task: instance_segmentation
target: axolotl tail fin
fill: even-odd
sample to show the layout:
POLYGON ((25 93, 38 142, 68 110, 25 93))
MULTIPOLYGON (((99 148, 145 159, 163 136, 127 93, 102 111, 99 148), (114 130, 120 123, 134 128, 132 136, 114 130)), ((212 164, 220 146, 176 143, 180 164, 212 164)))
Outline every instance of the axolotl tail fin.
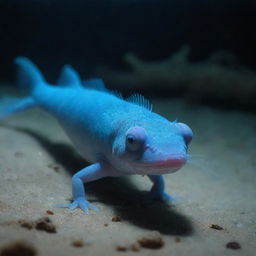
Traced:
POLYGON ((5 97, 0 99, 0 120, 3 119, 8 116, 15 113, 21 112, 28 109, 36 106, 35 101, 30 97, 23 98, 9 97, 5 97))
MULTIPOLYGON (((18 57, 13 61, 18 67, 18 73, 17 82, 19 87, 28 91, 29 96, 25 98, 0 98, 0 120, 12 114, 37 106, 37 102, 39 98, 47 92, 51 87, 46 81, 37 66, 31 61, 25 57, 18 57)), ((69 65, 65 65, 63 68, 57 84, 63 87, 83 87, 78 73, 69 65)))
POLYGON ((42 74, 36 65, 27 58, 25 57, 17 57, 14 61, 14 62, 18 67, 18 77, 17 81, 19 86, 24 89, 28 89, 30 92, 30 94, 33 94, 33 90, 38 88, 45 87, 47 84, 42 74))
POLYGON ((21 88, 26 89, 29 91, 30 96, 24 98, 10 97, 6 97, 0 98, 0 120, 12 114, 17 113, 22 111, 36 106, 36 102, 33 98, 33 94, 35 89, 43 89, 39 87, 43 87, 47 85, 40 71, 28 58, 24 57, 17 57, 14 62, 18 65, 18 84, 21 88))

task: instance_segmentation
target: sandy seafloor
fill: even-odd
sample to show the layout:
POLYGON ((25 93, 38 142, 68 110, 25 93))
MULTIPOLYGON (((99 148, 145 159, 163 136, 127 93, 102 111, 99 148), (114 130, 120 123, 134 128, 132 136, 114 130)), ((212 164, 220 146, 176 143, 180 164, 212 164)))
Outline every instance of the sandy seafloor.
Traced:
MULTIPOLYGON (((91 211, 88 216, 80 210, 71 211, 55 207, 56 204, 67 202, 71 197, 71 175, 86 164, 75 152, 67 137, 54 119, 36 108, 10 117, 0 123, 0 250, 16 241, 25 241, 35 248, 38 255, 164 255, 172 256, 195 255, 256 255, 256 121, 255 114, 245 112, 218 110, 207 107, 186 105, 181 99, 153 99, 154 111, 164 115, 171 120, 178 118, 192 127, 195 135, 190 148, 191 162, 178 172, 165 176, 167 192, 181 197, 174 206, 156 202, 147 204, 142 201, 143 191, 149 191, 151 184, 147 177, 135 176, 128 178, 108 178, 88 184, 87 189, 90 201, 99 208, 99 212, 91 211), (165 243, 163 247, 155 250, 141 248, 138 253, 130 250, 122 252, 116 250, 117 246, 129 246, 153 230, 160 232, 165 243), (58 232, 53 234, 33 229, 29 230, 19 225, 18 220, 33 221, 46 216, 50 217, 58 232), (226 244, 232 240, 240 243, 241 249, 235 250, 227 249, 226 244), (74 240, 84 240, 84 246, 80 248, 72 246, 74 240), (219 224, 224 230, 216 230, 209 227, 213 224, 219 224), (121 216, 121 222, 112 222, 112 216, 121 216), (46 215, 47 210, 53 211, 55 215, 46 215)), ((3 87, 0 94, 3 95, 3 87)))

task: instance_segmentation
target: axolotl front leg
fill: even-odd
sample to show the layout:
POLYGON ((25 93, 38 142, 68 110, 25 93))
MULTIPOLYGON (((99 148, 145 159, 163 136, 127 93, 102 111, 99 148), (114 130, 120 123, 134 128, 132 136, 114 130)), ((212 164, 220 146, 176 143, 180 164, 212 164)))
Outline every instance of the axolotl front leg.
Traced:
POLYGON ((72 178, 72 188, 73 200, 72 204, 62 205, 63 207, 67 207, 72 210, 79 207, 80 208, 85 212, 88 213, 90 209, 97 210, 97 208, 87 201, 86 196, 84 185, 84 183, 90 182, 104 177, 111 176, 117 176, 118 174, 115 170, 106 163, 96 163, 86 167, 75 174, 72 178))
POLYGON ((165 186, 164 179, 162 175, 148 175, 149 179, 153 182, 153 185, 150 191, 150 194, 146 196, 146 199, 152 200, 156 199, 157 200, 162 200, 174 202, 175 201, 180 198, 170 195, 169 194, 165 192, 165 186))
MULTIPOLYGON (((104 177, 115 176, 120 176, 120 173, 116 170, 110 165, 106 163, 96 163, 91 165, 84 168, 75 174, 72 178, 72 188, 73 202, 69 204, 59 205, 62 207, 67 207, 72 210, 77 208, 81 208, 85 213, 89 213, 89 209, 97 210, 97 208, 87 201, 85 192, 84 183, 90 182, 104 177)), ((172 196, 165 192, 165 188, 163 176, 159 175, 147 175, 153 183, 150 193, 146 198, 150 200, 158 199, 172 201, 176 199, 176 198, 172 196)))

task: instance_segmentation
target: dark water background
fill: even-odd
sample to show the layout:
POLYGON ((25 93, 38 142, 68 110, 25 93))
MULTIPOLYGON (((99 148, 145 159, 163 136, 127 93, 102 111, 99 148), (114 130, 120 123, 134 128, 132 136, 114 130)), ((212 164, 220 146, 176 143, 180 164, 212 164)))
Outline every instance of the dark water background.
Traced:
POLYGON ((105 65, 116 70, 130 70, 123 60, 123 56, 130 51, 143 60, 161 60, 167 58, 185 44, 189 45, 191 49, 189 56, 190 61, 199 61, 205 59, 211 54, 219 50, 228 50, 236 57, 236 65, 255 70, 256 66, 256 35, 255 31, 256 19, 256 2, 252 0, 195 0, 191 1, 185 0, 124 0, 120 1, 114 0, 25 0, 0 0, 0 82, 15 82, 15 68, 12 61, 16 56, 23 55, 28 57, 37 63, 50 81, 54 81, 58 75, 60 67, 64 64, 71 63, 80 73, 84 77, 93 76, 95 67, 99 65, 105 65))

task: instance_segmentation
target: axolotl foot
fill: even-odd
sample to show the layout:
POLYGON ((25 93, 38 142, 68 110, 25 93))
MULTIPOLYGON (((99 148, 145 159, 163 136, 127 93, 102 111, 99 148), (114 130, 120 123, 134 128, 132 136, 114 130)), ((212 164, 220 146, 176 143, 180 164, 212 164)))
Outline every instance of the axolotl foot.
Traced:
POLYGON ((145 200, 157 200, 164 201, 172 203, 173 203, 182 198, 176 197, 178 196, 173 196, 165 192, 165 186, 163 176, 159 175, 148 175, 148 176, 153 183, 153 185, 149 194, 145 196, 145 200))
POLYGON ((146 195, 145 195, 144 199, 147 201, 163 201, 174 204, 175 203, 182 198, 179 198, 181 197, 171 195, 165 192, 152 192, 151 190, 151 192, 146 195))
POLYGON ((59 207, 68 208, 71 210, 76 210, 74 209, 78 208, 82 209, 86 214, 90 214, 89 213, 90 208, 91 210, 98 211, 98 208, 96 207, 92 204, 88 202, 85 198, 81 197, 77 198, 71 203, 64 204, 58 205, 59 207))

